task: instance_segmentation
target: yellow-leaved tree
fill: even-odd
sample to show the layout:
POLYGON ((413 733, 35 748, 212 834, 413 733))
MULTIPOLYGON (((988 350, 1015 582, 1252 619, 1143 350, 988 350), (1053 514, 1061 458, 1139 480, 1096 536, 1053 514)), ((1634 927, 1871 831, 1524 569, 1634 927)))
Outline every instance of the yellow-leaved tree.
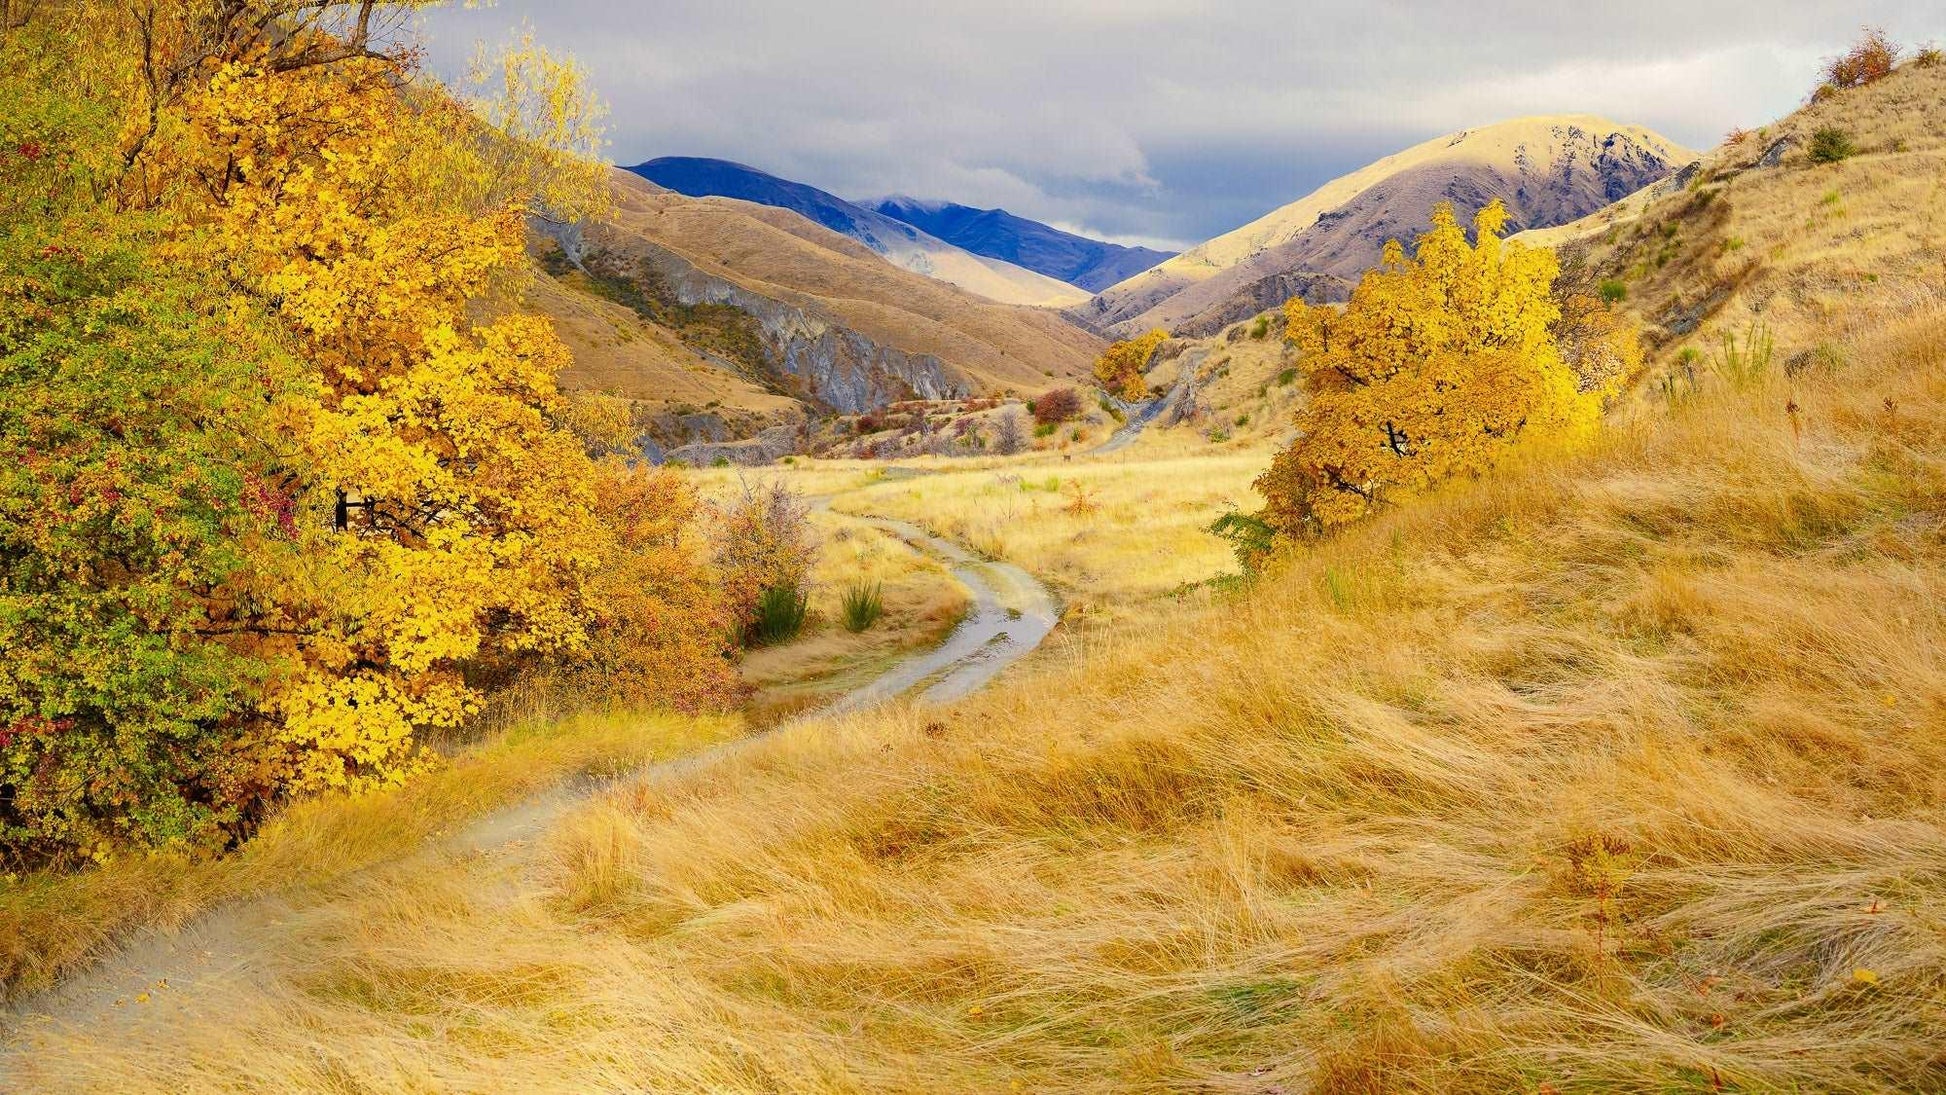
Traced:
POLYGON ((570 359, 548 321, 520 308, 528 220, 596 217, 608 202, 591 104, 577 67, 520 38, 488 66, 496 75, 464 99, 419 76, 410 42, 389 40, 408 4, 286 0, 147 0, 137 5, 35 5, 0 33, 0 300, 0 602, 0 853, 55 857, 129 843, 218 845, 241 836, 279 794, 397 782, 420 764, 422 731, 457 724, 479 708, 486 687, 531 667, 593 675, 626 701, 708 707, 734 695, 728 605, 698 534, 699 503, 680 481, 589 461, 555 381, 570 359))
POLYGON ((1476 215, 1476 242, 1470 244, 1449 203, 1437 206, 1412 258, 1396 240, 1387 245, 1381 265, 1366 274, 1343 312, 1289 301, 1287 338, 1298 348, 1308 399, 1295 418, 1298 436, 1256 483, 1268 504, 1258 517, 1279 537, 1296 537, 1323 533, 1441 480, 1486 471, 1517 443, 1570 438, 1592 430, 1615 369, 1586 386, 1562 358, 1554 333, 1561 313, 1550 292, 1559 269, 1553 252, 1501 241, 1508 214, 1497 200, 1476 215))
POLYGON ((1157 328, 1136 338, 1114 342, 1101 353, 1094 364, 1094 374, 1103 387, 1127 400, 1138 400, 1148 393, 1144 383, 1144 374, 1152 357, 1169 336, 1167 331, 1157 328))

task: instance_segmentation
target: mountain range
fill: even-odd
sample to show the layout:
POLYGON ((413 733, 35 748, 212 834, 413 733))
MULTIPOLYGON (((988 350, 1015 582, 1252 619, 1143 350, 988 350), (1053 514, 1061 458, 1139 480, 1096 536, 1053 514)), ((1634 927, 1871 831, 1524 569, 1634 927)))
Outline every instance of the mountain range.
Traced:
POLYGON ((555 318, 576 357, 569 384, 603 390, 669 409, 706 403, 775 422, 787 408, 856 414, 909 398, 941 399, 1012 392, 1028 394, 1084 377, 1103 343, 1050 309, 1000 303, 891 263, 865 244, 787 209, 736 199, 687 197, 619 169, 611 175, 615 211, 602 222, 561 233, 542 247, 550 273, 530 296, 534 306, 555 318))
POLYGON ((785 179, 727 160, 691 157, 661 157, 625 169, 665 189, 693 198, 730 198, 792 211, 823 227, 853 239, 895 265, 948 283, 1001 303, 1059 307, 1086 301, 1088 291, 1013 263, 975 253, 934 236, 906 222, 856 204, 809 185, 785 179))
POLYGON ((1175 252, 1119 245, 1070 233, 999 209, 983 209, 949 202, 929 201, 895 195, 870 204, 870 208, 976 254, 1005 261, 1093 292, 1102 290, 1175 256, 1175 252))
POLYGON ((1344 299, 1363 272, 1376 264, 1387 239, 1411 240, 1427 226, 1430 209, 1440 201, 1452 201, 1464 219, 1498 196, 1511 212, 1509 232, 1567 224, 1659 180, 1695 158, 1696 154, 1646 129, 1584 114, 1524 118, 1453 133, 1427 141, 1330 182, 1300 199, 1109 288, 1069 314, 1079 322, 1120 337, 1158 326, 1185 335, 1205 335, 1298 295, 1317 301, 1344 299))

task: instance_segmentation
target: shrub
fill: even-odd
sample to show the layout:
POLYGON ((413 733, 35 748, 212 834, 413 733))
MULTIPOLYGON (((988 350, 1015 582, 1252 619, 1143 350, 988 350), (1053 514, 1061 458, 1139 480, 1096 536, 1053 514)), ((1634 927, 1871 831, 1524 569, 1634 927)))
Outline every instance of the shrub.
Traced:
POLYGON ((1040 424, 1056 424, 1072 418, 1079 413, 1081 405, 1080 396, 1071 386, 1049 391, 1027 407, 1040 424))
POLYGON ((1001 412, 995 420, 995 443, 996 451, 1003 455, 1010 455, 1018 452, 1024 441, 1022 417, 1016 408, 1009 407, 1001 412))
POLYGON ((1282 369, 1278 375, 1276 382, 1278 386, 1283 387, 1288 386, 1296 380, 1299 371, 1294 367, 1282 369))
POLYGON ((1824 74, 1829 87, 1842 88, 1859 87, 1876 81, 1890 74, 1896 65, 1899 50, 1882 28, 1865 27, 1860 40, 1845 54, 1827 61, 1824 74))
POLYGON ((1553 251, 1500 241, 1509 215, 1498 200, 1481 210, 1474 220, 1476 244, 1470 244, 1449 202, 1438 205, 1412 259, 1397 240, 1387 244, 1382 265, 1366 274, 1343 312, 1311 307, 1297 299, 1287 305, 1287 333, 1301 351, 1309 402, 1296 415, 1297 438, 1255 483, 1268 504, 1258 516, 1283 536, 1315 535, 1363 517, 1378 506, 1456 475, 1478 474, 1495 466, 1506 452, 1533 437, 1570 442, 1591 433, 1599 423, 1600 398, 1579 390, 1576 374, 1563 360, 1552 329, 1561 312, 1550 291, 1560 269, 1553 251))
POLYGON ((1856 154, 1857 148, 1849 133, 1836 127, 1827 126, 1817 130, 1813 135, 1809 150, 1810 157, 1814 163, 1835 163, 1845 160, 1856 154))
POLYGON ((1740 346, 1735 332, 1725 331, 1720 335, 1721 355, 1713 361, 1714 369, 1737 389, 1747 389, 1762 381, 1769 373, 1774 353, 1774 339, 1763 325, 1752 323, 1740 346))
POLYGON ((842 613, 844 625, 848 631, 859 633, 868 629, 881 617, 883 610, 881 582, 857 582, 848 586, 842 597, 842 613))
POLYGON ((1599 284, 1598 293, 1602 301, 1609 304, 1619 303, 1626 299, 1628 291, 1625 282, 1619 279, 1605 279, 1599 284))
POLYGON ((809 519, 809 509, 796 492, 775 481, 759 486, 745 485, 742 495, 719 509, 715 541, 715 562, 728 605, 734 633, 746 639, 759 631, 760 602, 769 590, 803 590, 818 547, 809 519))
POLYGON ((1268 316, 1259 316, 1250 328, 1249 337, 1254 340, 1262 340, 1267 336, 1270 326, 1270 320, 1268 316))
POLYGON ((1240 565, 1246 573, 1255 573, 1273 549, 1276 531, 1259 517, 1231 510, 1215 520, 1206 530, 1229 543, 1240 565))
POLYGON ((1922 68, 1930 68, 1939 66, 1946 57, 1940 48, 1930 44, 1919 48, 1912 61, 1915 65, 1922 68))
POLYGON ((808 595, 796 586, 777 586, 764 589, 759 596, 749 634, 749 641, 754 645, 772 645, 795 638, 801 631, 807 614, 808 595))
POLYGON ((1036 425, 1034 429, 1034 436, 1037 438, 1044 438, 1053 435, 1059 428, 1058 423, 1050 422, 1036 425))
POLYGON ((730 459, 725 455, 718 454, 711 462, 712 467, 720 468, 730 466, 730 459))

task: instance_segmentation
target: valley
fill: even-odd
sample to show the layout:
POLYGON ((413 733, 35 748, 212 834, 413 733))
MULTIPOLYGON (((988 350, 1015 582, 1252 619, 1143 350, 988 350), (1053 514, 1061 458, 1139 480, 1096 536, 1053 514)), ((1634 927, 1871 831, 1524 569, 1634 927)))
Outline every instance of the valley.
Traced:
POLYGON ((478 101, 421 76, 415 49, 381 50, 357 13, 267 8, 262 24, 185 0, 176 24, 81 8, 1 15, 0 283, 0 797, 0 1090, 30 1092, 1298 1092, 1937 1091, 1946 1079, 1946 60, 1871 32, 1831 59, 1801 107, 1700 150, 1595 114, 1543 114, 1457 130, 1384 157, 1181 254, 1101 240, 980 201, 857 200, 727 159, 663 155, 620 168, 595 160, 582 69, 518 40, 478 101))

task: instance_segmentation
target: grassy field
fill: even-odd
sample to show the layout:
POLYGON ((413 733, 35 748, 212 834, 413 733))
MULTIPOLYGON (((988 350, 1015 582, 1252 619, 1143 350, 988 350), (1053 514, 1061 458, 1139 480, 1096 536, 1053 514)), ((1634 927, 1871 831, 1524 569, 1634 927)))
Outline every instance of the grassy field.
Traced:
POLYGON ((347 1089, 972 1090, 1924 1090, 1946 1082, 1937 1034, 1946 1022, 1946 816, 1945 666, 1946 316, 1930 311, 1855 344, 1847 370, 1710 390, 1574 461, 1543 463, 1437 497, 1299 558, 1252 595, 1159 612, 1077 657, 938 713, 896 711, 795 728, 705 772, 604 798, 557 827, 531 874, 475 863, 357 881, 265 958, 267 976, 217 998, 166 1000, 114 1035, 52 1024, 26 1032, 28 1077, 51 1086, 110 1090, 347 1089))
POLYGON ((1139 448, 1104 459, 997 461, 984 466, 886 480, 837 496, 834 509, 909 519, 990 557, 1009 560, 1047 581, 1082 613, 1124 615, 1155 598, 1236 570, 1228 545, 1205 530, 1227 508, 1255 509, 1260 503, 1249 486, 1270 458, 1264 450, 1209 451, 1205 445, 1197 454, 1156 457, 1139 448))
POLYGON ((521 802, 576 777, 611 775, 737 737, 744 733, 742 718, 700 719, 630 712, 588 713, 562 719, 543 701, 540 715, 520 721, 475 746, 452 748, 443 762, 405 787, 359 797, 327 796, 291 806, 266 825, 240 853, 221 859, 193 859, 162 853, 113 859, 85 872, 62 875, 38 874, 0 879, 0 982, 10 997, 42 989, 68 970, 85 965, 133 929, 172 928, 223 902, 312 889, 340 881, 376 864, 395 861, 456 827, 502 806, 521 802))

